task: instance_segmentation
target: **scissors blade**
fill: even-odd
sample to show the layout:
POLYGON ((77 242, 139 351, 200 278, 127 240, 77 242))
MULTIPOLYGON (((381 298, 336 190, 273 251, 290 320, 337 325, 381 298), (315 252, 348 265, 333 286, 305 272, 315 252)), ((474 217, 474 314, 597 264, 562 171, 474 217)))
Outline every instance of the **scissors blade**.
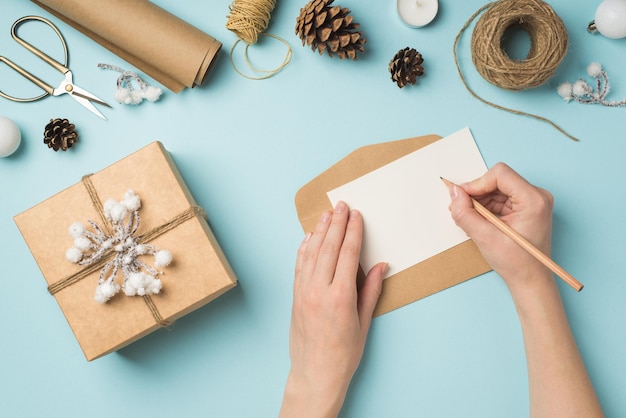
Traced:
POLYGON ((106 121, 106 117, 93 105, 89 99, 82 97, 82 95, 69 92, 67 93, 75 100, 93 113, 106 121))
POLYGON ((111 108, 111 106, 96 96, 79 87, 75 85, 73 85, 73 90, 69 93, 83 98, 84 98, 90 101, 95 102, 104 106, 111 108))

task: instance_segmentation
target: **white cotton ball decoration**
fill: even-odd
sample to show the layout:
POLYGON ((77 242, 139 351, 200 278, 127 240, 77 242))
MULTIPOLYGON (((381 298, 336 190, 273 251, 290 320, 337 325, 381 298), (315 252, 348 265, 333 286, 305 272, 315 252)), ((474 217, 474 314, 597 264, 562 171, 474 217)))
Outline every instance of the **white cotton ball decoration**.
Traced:
POLYGON ((4 116, 0 116, 0 157, 7 157, 14 153, 18 148, 20 144, 21 140, 21 134, 19 129, 15 123, 10 119, 4 116))
POLYGON ((133 90, 129 92, 129 98, 130 100, 125 104, 130 104, 135 105, 141 103, 143 100, 143 95, 141 91, 133 90))
POLYGON ((152 102, 157 101, 160 97, 162 93, 162 91, 160 88, 152 86, 148 86, 144 91, 144 96, 147 100, 152 102))
POLYGON ((587 70, 587 74, 591 77, 595 77, 593 78, 599 77, 602 71, 602 65, 596 62, 593 62, 588 65, 587 70))
POLYGON ((158 267, 164 267, 169 265, 172 261, 173 257, 170 251, 166 250, 159 250, 155 255, 155 266, 158 267))
POLYGON ((137 244, 135 248, 136 253, 139 255, 143 255, 147 253, 148 249, 144 244, 137 244))
POLYGON ((135 273, 132 273, 127 276, 124 284, 123 288, 125 295, 130 296, 134 296, 138 294, 138 290, 142 288, 144 280, 143 279, 144 273, 139 272, 135 273))
POLYGON ((598 7, 596 10, 594 22, 597 30, 603 35, 608 38, 614 39, 618 39, 626 37, 626 0, 604 0, 598 7))
POLYGON ((82 251, 85 251, 91 248, 91 241, 86 237, 84 236, 80 236, 74 240, 74 246, 78 249, 82 251))
POLYGON ((128 213, 126 208, 123 204, 116 202, 116 204, 111 207, 109 211, 109 219, 113 222, 119 222, 123 221, 127 214, 128 213))
POLYGON ((111 210, 117 203, 117 201, 111 198, 110 198, 106 200, 103 205, 103 211, 106 217, 110 219, 110 214, 111 210))
POLYGON ((65 255, 67 260, 73 263, 78 263, 82 258, 83 254, 81 250, 75 247, 72 247, 67 250, 66 251, 65 255))
POLYGON ((112 281, 107 281, 98 285, 94 299, 100 303, 105 303, 119 291, 120 287, 118 284, 112 281))
POLYGON ((573 85, 572 89, 573 93, 579 96, 584 96, 587 92, 588 86, 586 82, 582 80, 577 80, 573 85))
POLYGON ((161 289, 162 289, 162 283, 160 279, 152 277, 150 277, 150 279, 146 284, 146 294, 159 294, 161 289))
POLYGON ((135 194, 132 190, 128 190, 125 194, 124 200, 124 204, 128 210, 133 211, 140 209, 141 205, 141 202, 139 196, 135 194))
POLYGON ((557 91, 560 96, 567 102, 569 102, 572 98, 572 87, 571 83, 567 82, 563 82, 565 83, 561 83, 557 88, 557 91))
POLYGON ((114 94, 114 98, 118 103, 123 104, 127 103, 127 100, 131 100, 129 98, 129 92, 127 89, 123 88, 117 88, 114 94))
POLYGON ((75 222, 70 225, 69 229, 69 233, 73 238, 77 238, 81 237, 84 233, 85 232, 85 228, 83 224, 79 222, 75 222))
POLYGON ((162 284, 161 280, 157 279, 150 275, 142 272, 136 272, 128 275, 124 285, 124 293, 128 296, 133 296, 137 295, 141 296, 154 294, 158 294, 162 288, 162 284))

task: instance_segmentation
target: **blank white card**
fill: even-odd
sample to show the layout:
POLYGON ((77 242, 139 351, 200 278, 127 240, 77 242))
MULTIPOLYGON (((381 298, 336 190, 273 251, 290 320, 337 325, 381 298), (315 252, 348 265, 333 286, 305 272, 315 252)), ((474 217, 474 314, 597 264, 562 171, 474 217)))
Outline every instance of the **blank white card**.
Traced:
POLYGON ((443 177, 456 183, 469 181, 484 174, 487 168, 469 129, 465 128, 459 131, 326 193, 333 206, 340 200, 346 202, 350 208, 357 209, 362 213, 364 224, 364 236, 360 263, 365 272, 379 262, 389 262, 388 277, 468 240, 466 234, 456 226, 450 215, 448 208, 450 201, 448 189, 439 178, 443 177))

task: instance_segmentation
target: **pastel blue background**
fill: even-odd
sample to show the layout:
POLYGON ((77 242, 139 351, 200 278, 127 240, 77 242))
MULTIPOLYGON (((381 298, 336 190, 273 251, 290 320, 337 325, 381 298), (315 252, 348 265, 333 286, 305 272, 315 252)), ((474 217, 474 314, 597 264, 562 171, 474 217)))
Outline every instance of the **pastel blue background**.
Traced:
MULTIPOLYGON (((567 55, 551 81, 534 90, 514 93, 491 86, 478 75, 472 65, 467 31, 460 46, 460 63, 471 86, 484 97, 499 104, 548 116, 582 141, 575 143, 544 123, 491 108, 471 97, 460 81, 452 56, 452 43, 461 26, 484 2, 442 0, 436 21, 422 29, 407 28, 398 18, 393 0, 371 2, 336 0, 351 11, 367 37, 366 53, 355 62, 321 56, 302 46, 294 33, 295 18, 306 1, 279 1, 267 32, 284 37, 293 47, 293 60, 281 74, 264 81, 248 81, 233 71, 227 54, 236 37, 224 27, 230 1, 155 1, 161 6, 220 40, 225 45, 204 86, 174 94, 166 90, 160 101, 128 108, 113 101, 117 73, 96 68, 100 62, 132 67, 65 24, 53 18, 67 40, 75 82, 111 103, 113 109, 100 108, 109 120, 99 120, 69 98, 48 98, 29 105, 0 100, 0 114, 13 119, 22 130, 22 146, 12 157, 0 159, 0 317, 3 323, 0 350, 0 417, 270 417, 278 414, 289 364, 288 347, 292 278, 296 249, 303 236, 292 199, 300 187, 355 148, 369 144, 434 133, 444 136, 469 125, 488 166, 502 160, 555 195, 553 258, 586 285, 580 294, 559 282, 573 330, 607 417, 625 416, 626 346, 625 214, 626 109, 565 103, 555 90, 559 83, 585 77, 588 63, 599 61, 610 75, 613 100, 626 98, 626 39, 612 40, 585 32, 599 1, 555 0, 550 2, 567 26, 570 42, 567 55), (160 140, 168 147, 199 204, 206 209, 212 227, 241 283, 216 301, 179 320, 172 330, 160 330, 113 354, 88 364, 11 217, 80 180, 81 176, 101 169, 155 140, 160 140), (409 45, 424 54, 426 75, 415 85, 400 90, 390 79, 387 66, 393 54, 409 45), (77 125, 80 142, 68 152, 53 152, 42 143, 44 125, 53 117, 65 117, 77 125)), ((528 395, 523 342, 516 314, 506 287, 493 272, 375 319, 367 349, 342 411, 343 417, 527 417, 528 395)), ((2 0, 0 15, 0 51, 55 83, 59 76, 11 41, 9 27, 24 14, 50 15, 28 1, 2 0)), ((249 52, 256 65, 270 69, 281 61, 285 50, 279 42, 265 40, 249 52)), ((58 58, 60 49, 43 25, 34 24, 23 34, 58 58)), ((4 65, 0 67, 0 90, 32 96, 37 90, 19 81, 4 65)))

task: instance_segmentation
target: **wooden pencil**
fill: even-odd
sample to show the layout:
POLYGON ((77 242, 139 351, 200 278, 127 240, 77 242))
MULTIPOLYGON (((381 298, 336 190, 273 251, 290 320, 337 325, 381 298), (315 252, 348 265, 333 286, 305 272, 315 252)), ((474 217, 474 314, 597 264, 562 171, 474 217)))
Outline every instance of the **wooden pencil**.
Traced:
MULTIPOLYGON (((475 199, 471 198, 474 208, 479 213, 496 227, 515 242, 528 252, 556 275, 562 279, 573 288, 577 291, 581 291, 584 285, 576 279, 521 235, 497 216, 481 204, 475 199)), ((450 187, 455 184, 444 178, 441 178, 445 185, 450 187)))

